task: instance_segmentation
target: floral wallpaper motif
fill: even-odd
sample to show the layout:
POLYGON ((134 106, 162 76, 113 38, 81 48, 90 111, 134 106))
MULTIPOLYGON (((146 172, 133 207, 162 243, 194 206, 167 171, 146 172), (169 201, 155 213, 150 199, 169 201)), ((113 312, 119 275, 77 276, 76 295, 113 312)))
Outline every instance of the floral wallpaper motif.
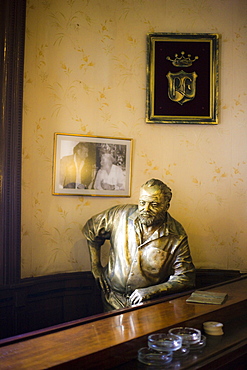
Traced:
MULTIPOLYGON (((24 76, 22 209, 22 277, 40 276, 54 273, 90 270, 90 262, 86 242, 81 232, 82 225, 93 215, 115 204, 138 202, 139 186, 151 177, 160 178, 172 188, 173 194, 170 213, 182 223, 188 234, 194 262, 197 268, 214 268, 247 270, 247 183, 246 77, 247 47, 247 4, 245 0, 165 0, 27 0, 25 67, 24 76), (219 125, 150 125, 145 123, 146 79, 146 35, 150 32, 220 33, 220 88, 219 125), (132 181, 130 198, 59 196, 52 196, 53 156, 53 141, 55 132, 126 138, 133 138, 132 181)), ((107 256, 104 250, 103 259, 107 256)))

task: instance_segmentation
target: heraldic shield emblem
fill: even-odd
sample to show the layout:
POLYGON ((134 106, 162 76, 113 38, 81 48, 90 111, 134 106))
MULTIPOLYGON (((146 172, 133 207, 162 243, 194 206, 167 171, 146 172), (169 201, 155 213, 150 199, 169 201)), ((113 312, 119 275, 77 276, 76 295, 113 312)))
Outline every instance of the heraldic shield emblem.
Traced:
POLYGON ((182 105, 186 102, 193 100, 196 94, 196 80, 197 76, 196 72, 188 73, 181 70, 181 71, 177 73, 173 73, 169 72, 166 76, 168 80, 168 95, 171 100, 178 103, 182 105))

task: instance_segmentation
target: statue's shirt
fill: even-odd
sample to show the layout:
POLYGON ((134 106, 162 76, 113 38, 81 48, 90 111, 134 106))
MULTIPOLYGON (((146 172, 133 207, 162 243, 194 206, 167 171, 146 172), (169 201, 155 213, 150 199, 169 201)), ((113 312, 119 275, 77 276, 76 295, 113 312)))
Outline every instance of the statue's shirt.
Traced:
POLYGON ((139 214, 137 205, 119 205, 111 208, 91 218, 84 227, 83 231, 85 236, 95 248, 99 248, 106 240, 110 240, 111 245, 108 264, 105 268, 105 276, 112 290, 122 294, 129 295, 137 288, 142 288, 156 285, 158 290, 163 291, 167 289, 172 292, 188 288, 194 286, 194 266, 191 258, 187 235, 181 224, 178 222, 167 213, 166 222, 162 225, 152 234, 148 240, 142 243, 142 227, 138 215, 139 214))

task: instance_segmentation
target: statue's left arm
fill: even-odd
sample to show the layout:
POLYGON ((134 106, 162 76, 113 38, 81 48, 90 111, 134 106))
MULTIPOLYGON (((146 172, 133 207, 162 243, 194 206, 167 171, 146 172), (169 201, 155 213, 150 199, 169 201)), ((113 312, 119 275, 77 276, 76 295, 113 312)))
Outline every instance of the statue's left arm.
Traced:
POLYGON ((137 289, 131 294, 130 299, 131 304, 138 304, 144 301, 160 296, 167 294, 170 294, 186 290, 191 289, 195 286, 195 268, 193 264, 188 243, 188 239, 186 235, 183 239, 175 252, 174 259, 172 266, 173 273, 166 282, 160 284, 154 285, 144 288, 137 289))

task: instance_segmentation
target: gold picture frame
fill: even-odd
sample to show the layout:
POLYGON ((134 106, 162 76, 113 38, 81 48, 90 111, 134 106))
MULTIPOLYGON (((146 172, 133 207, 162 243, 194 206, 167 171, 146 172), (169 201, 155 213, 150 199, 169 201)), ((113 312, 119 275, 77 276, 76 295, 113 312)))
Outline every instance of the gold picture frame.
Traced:
POLYGON ((67 195, 100 196, 125 197, 130 197, 131 173, 132 139, 128 139, 105 137, 60 133, 54 133, 54 154, 53 177, 53 195, 67 195))
POLYGON ((147 90, 146 113, 146 123, 172 124, 176 123, 187 124, 218 124, 218 98, 219 74, 218 70, 219 60, 219 35, 217 34, 153 33, 147 35, 147 90))

